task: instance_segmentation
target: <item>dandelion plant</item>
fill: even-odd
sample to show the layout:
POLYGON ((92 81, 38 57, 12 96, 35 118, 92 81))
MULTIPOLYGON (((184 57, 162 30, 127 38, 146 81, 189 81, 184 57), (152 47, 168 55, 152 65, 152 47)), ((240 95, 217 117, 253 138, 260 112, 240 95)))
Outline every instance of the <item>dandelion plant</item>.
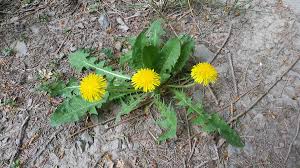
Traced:
POLYGON ((165 36, 165 32, 162 20, 156 20, 151 24, 149 28, 142 31, 131 43, 133 48, 123 55, 120 59, 119 63, 122 67, 127 66, 130 71, 125 73, 118 69, 114 69, 106 64, 106 62, 98 60, 86 50, 79 50, 69 55, 69 63, 79 73, 87 74, 78 82, 70 79, 69 82, 59 81, 49 82, 41 87, 52 96, 61 96, 64 100, 56 109, 52 114, 50 119, 53 126, 57 126, 68 123, 78 121, 88 114, 94 115, 98 114, 97 109, 101 109, 102 105, 109 102, 118 103, 121 108, 116 117, 116 122, 119 122, 123 116, 141 107, 142 103, 149 102, 159 111, 160 116, 156 122, 164 131, 158 139, 160 142, 176 137, 177 125, 177 114, 176 109, 181 108, 185 109, 192 120, 192 124, 196 125, 204 131, 210 133, 214 132, 226 139, 228 143, 238 147, 242 147, 243 143, 236 131, 231 128, 217 113, 207 113, 200 101, 196 103, 185 95, 186 89, 197 84, 201 85, 205 87, 216 82, 218 78, 218 72, 212 65, 206 62, 201 62, 193 66, 191 70, 188 69, 187 63, 194 50, 195 43, 192 37, 188 35, 184 35, 168 38, 165 36), (165 98, 171 94, 175 95, 171 100, 165 98))

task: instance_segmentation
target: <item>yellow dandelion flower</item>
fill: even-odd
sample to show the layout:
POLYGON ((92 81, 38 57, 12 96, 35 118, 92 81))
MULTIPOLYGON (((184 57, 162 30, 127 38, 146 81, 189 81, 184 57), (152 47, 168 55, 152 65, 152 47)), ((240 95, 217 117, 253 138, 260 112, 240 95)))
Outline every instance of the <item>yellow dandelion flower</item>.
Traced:
POLYGON ((80 83, 80 92, 82 96, 86 101, 93 102, 101 100, 105 94, 105 90, 107 86, 107 82, 103 76, 93 73, 91 73, 82 79, 80 83))
POLYGON ((191 75, 195 82, 203 85, 206 86, 210 83, 215 83, 216 79, 217 81, 218 75, 217 70, 210 64, 206 62, 202 63, 198 63, 197 65, 194 65, 191 71, 191 75))
POLYGON ((158 74, 152 69, 145 68, 143 69, 138 70, 138 72, 133 75, 131 81, 132 79, 132 84, 135 89, 136 90, 141 89, 145 92, 149 92, 154 91, 156 87, 160 85, 160 78, 159 74, 158 74))

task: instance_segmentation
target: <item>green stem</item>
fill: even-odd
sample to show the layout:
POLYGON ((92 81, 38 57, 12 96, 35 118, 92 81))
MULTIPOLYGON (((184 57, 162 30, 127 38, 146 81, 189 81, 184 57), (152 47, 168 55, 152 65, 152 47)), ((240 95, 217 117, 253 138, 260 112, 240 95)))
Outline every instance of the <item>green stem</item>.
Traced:
POLYGON ((181 85, 167 85, 167 87, 174 88, 188 88, 196 85, 196 83, 189 83, 191 84, 181 85))
POLYGON ((70 86, 68 87, 65 88, 67 89, 80 88, 80 86, 70 86))
POLYGON ((107 91, 110 92, 119 92, 128 93, 126 92, 130 93, 133 92, 131 93, 136 92, 138 91, 134 89, 129 89, 125 90, 117 89, 107 88, 107 91))
POLYGON ((86 64, 91 67, 96 69, 102 72, 116 77, 128 80, 132 79, 130 77, 118 74, 108 71, 104 69, 102 69, 91 64, 87 62, 83 62, 86 64))

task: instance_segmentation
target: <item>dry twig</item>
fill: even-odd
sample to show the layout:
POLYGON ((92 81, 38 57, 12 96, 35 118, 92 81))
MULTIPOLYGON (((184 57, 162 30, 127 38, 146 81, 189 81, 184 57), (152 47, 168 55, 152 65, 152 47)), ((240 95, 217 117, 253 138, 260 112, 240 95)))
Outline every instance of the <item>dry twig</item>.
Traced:
POLYGON ((214 61, 224 47, 228 41, 230 37, 232 30, 232 24, 230 24, 229 31, 227 36, 221 47, 219 49, 215 54, 211 61, 209 62, 212 63, 214 61))
POLYGON ((289 146, 288 152, 284 161, 284 163, 286 163, 289 157, 293 144, 296 140, 297 136, 298 138, 300 127, 300 111, 298 108, 298 114, 299 112, 298 117, 298 122, 297 126, 296 133, 292 141, 289 146))
POLYGON ((147 115, 143 113, 141 114, 140 114, 136 116, 132 117, 122 121, 107 128, 106 130, 108 130, 122 124, 137 118, 142 116, 147 115))
POLYGON ((188 133, 189 144, 190 152, 192 152, 192 148, 191 135, 190 129, 189 122, 187 114, 187 110, 185 113, 186 125, 188 133))
POLYGON ((25 135, 25 131, 27 127, 28 123, 30 117, 28 116, 27 116, 22 124, 20 129, 19 138, 17 139, 18 145, 17 143, 17 148, 15 152, 12 156, 10 162, 10 167, 12 167, 15 160, 19 157, 21 150, 22 143, 25 135))
POLYGON ((193 155, 196 147, 197 141, 198 140, 196 137, 195 139, 192 150, 187 161, 187 164, 189 162, 193 155))
POLYGON ((83 132, 91 128, 101 125, 103 125, 116 119, 116 117, 112 117, 114 118, 111 118, 100 123, 94 124, 86 127, 74 133, 67 138, 71 138, 78 134, 83 132))
POLYGON ((250 105, 250 107, 243 112, 232 118, 228 123, 231 123, 244 115, 250 111, 257 103, 269 93, 272 89, 273 88, 274 88, 279 81, 281 81, 284 76, 292 69, 299 60, 299 55, 298 57, 290 66, 280 77, 280 78, 273 83, 265 93, 264 91, 264 94, 259 97, 255 102, 250 105))
POLYGON ((70 34, 71 33, 67 33, 67 34, 63 40, 63 41, 59 47, 56 51, 55 53, 58 54, 64 45, 66 41, 70 34))
POLYGON ((231 71, 232 78, 234 86, 234 90, 235 92, 237 98, 239 94, 238 95, 238 90, 237 83, 234 71, 233 63, 231 54, 228 54, 228 59, 231 71))
POLYGON ((217 106, 218 104, 219 106, 219 100, 217 98, 210 85, 207 86, 207 87, 212 95, 214 100, 217 106))
POLYGON ((159 142, 157 138, 152 134, 150 130, 148 130, 149 135, 153 138, 155 142, 159 142))
POLYGON ((193 18, 193 21, 195 25, 196 23, 196 28, 197 26, 199 32, 201 32, 201 30, 198 24, 195 19, 195 15, 193 11, 193 8, 191 6, 190 0, 187 0, 190 11, 193 18))
POLYGON ((238 97, 233 101, 229 103, 229 104, 222 108, 216 111, 218 112, 222 111, 231 106, 231 104, 233 104, 239 101, 239 100, 250 92, 252 91, 260 85, 258 84, 248 90, 244 93, 238 97))

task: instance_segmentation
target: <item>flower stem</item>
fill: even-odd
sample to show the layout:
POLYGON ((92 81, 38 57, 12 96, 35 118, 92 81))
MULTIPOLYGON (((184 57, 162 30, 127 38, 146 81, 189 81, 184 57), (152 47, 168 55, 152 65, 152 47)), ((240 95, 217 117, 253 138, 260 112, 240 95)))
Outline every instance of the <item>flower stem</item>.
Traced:
POLYGON ((83 62, 85 63, 89 66, 98 70, 106 74, 107 74, 120 78, 128 80, 132 79, 131 78, 127 76, 114 73, 110 71, 108 71, 104 69, 97 67, 87 62, 83 62))
POLYGON ((65 88, 67 88, 67 89, 80 88, 80 86, 70 86, 65 88))
POLYGON ((125 89, 127 90, 117 89, 107 88, 107 91, 112 92, 118 92, 129 93, 133 93, 138 91, 134 89, 125 89))
POLYGON ((167 85, 167 87, 174 88, 188 88, 196 85, 196 83, 189 83, 191 84, 181 85, 167 85))

